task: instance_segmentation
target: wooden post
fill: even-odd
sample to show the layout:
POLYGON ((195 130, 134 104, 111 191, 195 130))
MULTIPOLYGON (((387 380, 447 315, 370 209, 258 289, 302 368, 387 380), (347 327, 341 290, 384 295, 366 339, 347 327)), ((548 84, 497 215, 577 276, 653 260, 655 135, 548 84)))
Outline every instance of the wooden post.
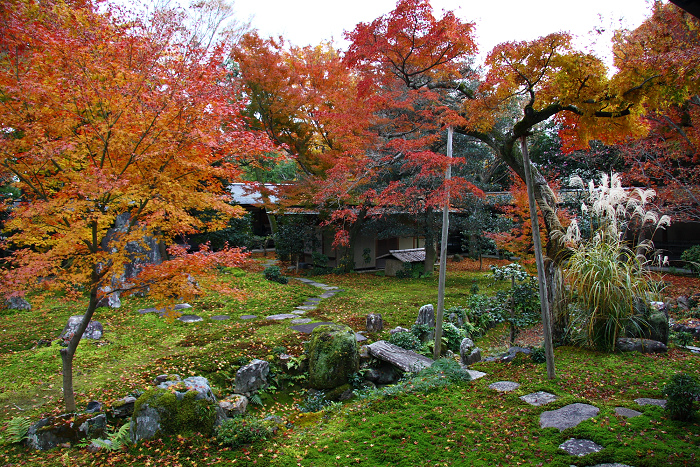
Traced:
POLYGON ((527 148, 526 136, 521 137, 521 146, 527 189, 534 247, 538 275, 539 291, 541 306, 542 321, 544 330, 544 345, 546 358, 547 374, 549 379, 554 379, 555 375, 554 357, 551 333, 551 329, 547 287, 545 280, 545 271, 539 226, 538 217, 534 196, 534 189, 531 172, 531 165, 527 148))
MULTIPOLYGON (((450 202, 449 187, 447 187, 447 194, 445 204, 443 210, 442 225, 441 248, 440 255, 439 278, 438 301, 436 320, 435 339, 433 358, 436 360, 440 357, 441 351, 442 326, 444 314, 444 301, 447 252, 448 235, 449 225, 449 208, 450 202)), ((451 178, 452 140, 453 131, 452 126, 448 127, 447 144, 447 155, 449 162, 446 170, 445 179, 448 182, 451 178)))

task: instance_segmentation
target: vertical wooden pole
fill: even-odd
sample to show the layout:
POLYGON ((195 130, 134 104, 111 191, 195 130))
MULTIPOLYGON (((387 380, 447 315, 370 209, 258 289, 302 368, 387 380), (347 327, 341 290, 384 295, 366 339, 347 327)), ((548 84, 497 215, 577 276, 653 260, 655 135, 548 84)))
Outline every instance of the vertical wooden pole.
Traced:
POLYGON ((551 329, 549 307, 547 296, 547 287, 545 279, 545 271, 539 226, 538 217, 534 196, 534 189, 531 172, 531 165, 527 148, 526 136, 521 137, 521 146, 527 189, 534 247, 538 275, 539 291, 541 306, 542 321, 544 330, 544 345, 546 358, 547 374, 549 379, 553 379, 555 375, 554 357, 551 333, 551 329))
MULTIPOLYGON (((434 352, 433 356, 435 360, 440 357, 441 351, 442 326, 444 314, 444 304, 445 282, 447 254, 448 233, 449 229, 449 212, 450 198, 449 187, 447 187, 447 194, 445 204, 443 208, 441 244, 440 256, 439 277, 438 302, 436 320, 434 352)), ((451 178, 451 168, 453 129, 448 126, 447 145, 447 155, 449 162, 446 170, 445 179, 448 182, 451 178)))

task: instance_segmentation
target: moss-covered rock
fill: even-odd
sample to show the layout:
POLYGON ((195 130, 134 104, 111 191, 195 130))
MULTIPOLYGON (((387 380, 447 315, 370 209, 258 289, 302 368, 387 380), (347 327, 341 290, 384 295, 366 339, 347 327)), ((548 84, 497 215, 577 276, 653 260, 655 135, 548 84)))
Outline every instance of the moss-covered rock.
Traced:
POLYGON ((343 325, 331 324, 316 327, 311 334, 311 339, 308 345, 309 375, 309 385, 314 388, 321 389, 331 389, 348 383, 349 376, 356 372, 359 367, 358 349, 355 334, 349 327, 343 325))
POLYGON ((144 439, 149 439, 159 434, 186 434, 199 433, 208 437, 212 435, 217 418, 217 405, 209 399, 199 398, 197 391, 189 391, 180 397, 173 391, 159 388, 147 390, 136 402, 130 430, 132 442, 137 442, 144 439))
POLYGON ((26 444, 33 449, 44 450, 51 449, 61 444, 69 443, 72 444, 87 439, 98 438, 102 436, 106 427, 106 416, 103 414, 96 415, 91 413, 85 414, 77 414, 71 413, 62 415, 45 418, 31 425, 27 433, 26 444))

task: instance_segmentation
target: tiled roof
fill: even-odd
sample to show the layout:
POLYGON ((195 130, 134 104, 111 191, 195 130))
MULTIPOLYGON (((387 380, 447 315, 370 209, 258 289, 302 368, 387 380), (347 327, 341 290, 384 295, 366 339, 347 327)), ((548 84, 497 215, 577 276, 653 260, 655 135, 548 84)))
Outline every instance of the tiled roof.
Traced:
POLYGON ((415 248, 417 249, 396 250, 392 250, 387 254, 377 257, 377 259, 394 258, 400 261, 405 262, 421 262, 425 261, 426 254, 424 248, 415 248))

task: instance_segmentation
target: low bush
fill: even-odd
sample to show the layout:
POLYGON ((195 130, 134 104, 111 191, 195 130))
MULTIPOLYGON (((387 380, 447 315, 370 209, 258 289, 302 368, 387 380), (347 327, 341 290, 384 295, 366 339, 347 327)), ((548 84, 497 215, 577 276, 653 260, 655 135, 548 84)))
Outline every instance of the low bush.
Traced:
POLYGON ((530 354, 530 358, 533 363, 539 364, 544 363, 546 362, 546 358, 545 349, 542 347, 537 347, 532 349, 530 354))
POLYGON ((695 245, 683 251, 681 255, 681 259, 686 262, 687 267, 691 270, 698 275, 700 275, 700 245, 695 245))
POLYGON ((700 385, 696 379, 691 375, 681 372, 673 375, 668 384, 664 387, 663 391, 667 398, 665 409, 672 419, 683 421, 689 421, 693 419, 696 411, 694 405, 696 399, 700 398, 700 385))
POLYGON ((265 269, 263 273, 265 278, 270 281, 276 282, 282 284, 288 284, 288 278, 282 275, 279 266, 270 266, 265 269))
POLYGON ((260 440, 264 440, 271 436, 271 431, 262 420, 249 417, 235 417, 225 420, 216 430, 216 437, 218 442, 227 446, 234 447, 234 448, 260 440))
POLYGON ((422 345, 421 341, 411 332, 398 332, 391 335, 389 339, 389 343, 396 345, 407 350, 417 351, 417 350, 421 349, 422 345))

